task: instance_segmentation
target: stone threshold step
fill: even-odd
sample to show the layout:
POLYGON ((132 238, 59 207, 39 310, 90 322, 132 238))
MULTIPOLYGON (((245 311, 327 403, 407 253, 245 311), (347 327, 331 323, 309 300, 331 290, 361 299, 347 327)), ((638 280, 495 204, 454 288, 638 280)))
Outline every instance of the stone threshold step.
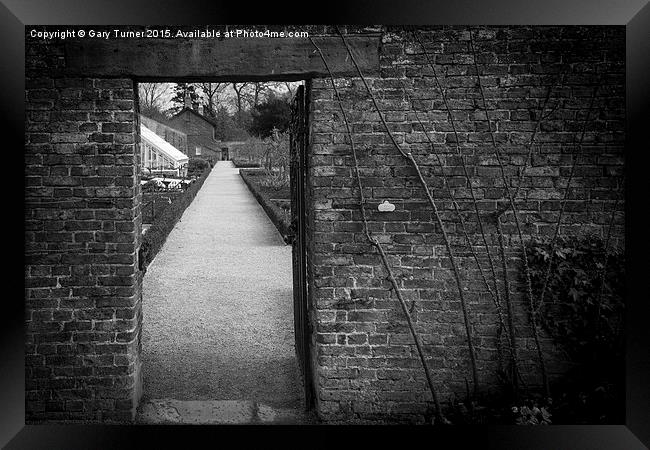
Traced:
POLYGON ((268 424, 285 424, 289 425, 302 424, 315 424, 314 420, 302 409, 290 408, 279 408, 266 405, 254 401, 244 400, 193 401, 166 399, 150 399, 142 402, 139 408, 136 423, 141 424, 192 424, 201 425, 224 424, 253 424, 257 425, 268 424))

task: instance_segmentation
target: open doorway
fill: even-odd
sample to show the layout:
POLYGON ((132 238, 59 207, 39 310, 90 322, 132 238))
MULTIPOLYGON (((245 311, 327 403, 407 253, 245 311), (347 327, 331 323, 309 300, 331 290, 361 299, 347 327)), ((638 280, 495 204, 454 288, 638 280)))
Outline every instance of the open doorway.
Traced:
POLYGON ((143 393, 139 416, 140 423, 304 423, 313 402, 309 356, 306 285, 305 196, 306 147, 308 139, 306 82, 196 83, 139 83, 143 247, 150 252, 144 259, 142 355, 143 393), (149 131, 178 151, 178 155, 149 137, 149 131))

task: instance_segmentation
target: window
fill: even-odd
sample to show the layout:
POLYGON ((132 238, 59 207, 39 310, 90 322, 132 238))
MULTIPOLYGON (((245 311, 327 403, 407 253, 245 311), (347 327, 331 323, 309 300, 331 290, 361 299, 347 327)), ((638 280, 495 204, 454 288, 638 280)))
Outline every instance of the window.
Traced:
POLYGON ((200 156, 201 154, 201 148, 200 146, 196 146, 195 149, 195 155, 200 156))

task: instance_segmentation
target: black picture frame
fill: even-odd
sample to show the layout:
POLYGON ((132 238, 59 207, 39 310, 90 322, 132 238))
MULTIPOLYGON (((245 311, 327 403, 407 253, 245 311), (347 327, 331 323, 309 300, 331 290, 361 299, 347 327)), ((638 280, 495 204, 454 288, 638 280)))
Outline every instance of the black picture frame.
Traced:
POLYGON ((5 293, 3 300, 0 387, 0 444, 9 448, 127 448, 143 442, 168 444, 174 441, 188 443, 200 437, 215 445, 225 443, 225 434, 236 435, 241 445, 259 437, 286 445, 299 444, 311 447, 349 445, 348 435, 361 438, 364 443, 394 437, 408 445, 417 446, 416 437, 425 439, 428 445, 447 443, 456 447, 526 449, 643 449, 650 445, 650 395, 649 380, 648 295, 644 281, 649 249, 644 220, 649 177, 642 172, 647 167, 648 141, 644 132, 648 127, 650 56, 650 6, 646 0, 558 0, 438 1, 370 1, 313 3, 310 15, 307 3, 293 7, 285 3, 272 3, 253 9, 251 4, 197 0, 147 0, 136 3, 128 0, 0 0, 0 42, 2 62, 0 73, 0 108, 4 154, 8 161, 5 172, 9 189, 5 191, 6 219, 5 241, 16 245, 5 251, 5 293), (24 425, 24 305, 18 264, 13 257, 24 252, 16 235, 23 235, 22 222, 13 215, 22 213, 22 186, 24 95, 24 33, 26 25, 66 24, 70 25, 195 24, 232 23, 299 23, 451 25, 625 25, 627 44, 626 233, 628 287, 627 338, 627 417, 625 425, 587 426, 435 428, 422 427, 406 431, 401 427, 331 427, 300 430, 309 432, 306 439, 296 440, 296 429, 288 427, 191 427, 72 425, 24 425), (334 438, 334 433, 347 436, 334 438))

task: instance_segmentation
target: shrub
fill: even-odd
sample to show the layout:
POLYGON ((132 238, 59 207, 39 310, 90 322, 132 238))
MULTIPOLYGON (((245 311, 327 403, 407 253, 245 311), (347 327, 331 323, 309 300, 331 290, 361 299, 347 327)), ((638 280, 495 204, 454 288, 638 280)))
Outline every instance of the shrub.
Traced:
POLYGON ((532 405, 525 405, 518 407, 513 407, 512 412, 515 417, 515 423, 518 425, 547 425, 551 424, 551 414, 546 407, 534 404, 532 405))
POLYGON ((146 268, 162 247, 168 235, 181 217, 183 213, 195 197, 211 170, 209 166, 203 172, 199 178, 194 182, 167 207, 156 216, 151 226, 144 235, 140 249, 139 259, 141 270, 146 270, 146 268))
POLYGON ((288 132, 280 133, 274 128, 271 136, 263 140, 265 149, 264 154, 264 166, 267 172, 269 182, 276 188, 289 185, 290 175, 289 176, 290 162, 290 137, 288 132))
POLYGON ((541 292, 546 278, 548 264, 552 250, 554 255, 545 295, 545 303, 541 310, 542 325, 570 355, 576 361, 587 363, 601 360, 606 353, 608 357, 622 356, 622 326, 624 279, 624 258, 620 252, 609 250, 606 261, 604 241, 596 235, 580 238, 558 238, 554 250, 550 249, 550 242, 539 240, 533 241, 529 246, 529 264, 534 291, 541 292))
POLYGON ((245 145, 238 149, 232 159, 234 164, 238 167, 264 167, 269 180, 276 186, 289 186, 290 153, 289 132, 280 133, 274 129, 272 134, 268 137, 263 139, 253 137, 247 140, 245 145), (249 165, 252 161, 255 165, 249 165))
POLYGON ((262 140, 256 137, 248 137, 244 145, 238 145, 233 149, 232 158, 239 160, 253 161, 261 165, 262 159, 264 152, 264 144, 262 140))
POLYGON ((529 244, 529 264, 534 291, 540 293, 546 278, 548 262, 553 253, 553 260, 545 294, 545 302, 540 311, 540 323, 560 347, 564 349, 576 366, 554 383, 553 406, 554 423, 621 423, 624 416, 624 339, 623 330, 625 261, 622 253, 615 249, 606 250, 606 245, 598 235, 579 238, 559 238, 553 250, 548 241, 536 240, 529 244))
POLYGON ((142 222, 145 224, 149 224, 153 223, 154 218, 158 216, 173 202, 181 195, 183 194, 183 191, 155 191, 153 192, 143 192, 142 199, 142 222))
POLYGON ((210 166, 209 162, 204 159, 198 158, 190 158, 188 164, 188 176, 196 176, 202 174, 205 170, 209 168, 210 166))
POLYGON ((232 161, 236 168, 259 168, 260 166, 259 162, 254 161, 250 161, 245 159, 237 158, 233 158, 232 161))

